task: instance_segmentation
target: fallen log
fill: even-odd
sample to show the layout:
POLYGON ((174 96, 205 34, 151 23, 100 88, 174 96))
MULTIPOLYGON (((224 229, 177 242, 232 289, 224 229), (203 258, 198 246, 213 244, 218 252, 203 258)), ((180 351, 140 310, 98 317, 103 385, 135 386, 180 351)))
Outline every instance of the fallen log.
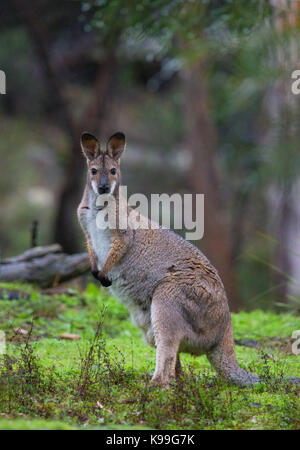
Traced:
POLYGON ((0 281, 10 282, 15 281, 22 281, 36 284, 44 288, 51 287, 61 282, 75 278, 89 271, 90 265, 89 259, 87 253, 82 253, 70 255, 64 254, 61 248, 57 243, 49 246, 33 248, 16 257, 8 258, 0 260, 0 281))
POLYGON ((0 262, 2 264, 11 264, 19 262, 26 261, 52 253, 62 253, 62 247, 58 244, 51 244, 53 245, 39 247, 35 247, 25 251, 25 252, 20 255, 13 257, 2 259, 0 262))

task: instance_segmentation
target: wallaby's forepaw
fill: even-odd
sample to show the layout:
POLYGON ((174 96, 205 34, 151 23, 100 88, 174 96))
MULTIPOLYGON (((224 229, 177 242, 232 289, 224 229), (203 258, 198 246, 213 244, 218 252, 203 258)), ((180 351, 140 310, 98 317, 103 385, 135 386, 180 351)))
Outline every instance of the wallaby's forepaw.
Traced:
POLYGON ((100 282, 102 286, 107 287, 111 286, 112 283, 110 279, 105 275, 104 275, 102 271, 95 270, 97 271, 92 271, 93 276, 100 282))
POLYGON ((99 280, 102 285, 102 286, 107 287, 111 286, 112 285, 112 281, 108 278, 104 276, 100 278, 99 279, 99 280))

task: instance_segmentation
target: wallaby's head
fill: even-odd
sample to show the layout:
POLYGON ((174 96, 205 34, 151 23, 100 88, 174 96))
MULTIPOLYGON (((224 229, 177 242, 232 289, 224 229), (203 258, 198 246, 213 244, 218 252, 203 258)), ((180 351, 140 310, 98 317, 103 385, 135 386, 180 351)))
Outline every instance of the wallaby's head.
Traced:
POLYGON ((88 169, 88 178, 90 181, 91 186, 96 195, 107 194, 114 194, 121 181, 120 164, 120 158, 125 148, 125 134, 118 132, 111 136, 108 141, 105 149, 101 148, 100 143, 96 137, 89 133, 84 132, 81 136, 81 146, 83 153, 86 158, 88 169))

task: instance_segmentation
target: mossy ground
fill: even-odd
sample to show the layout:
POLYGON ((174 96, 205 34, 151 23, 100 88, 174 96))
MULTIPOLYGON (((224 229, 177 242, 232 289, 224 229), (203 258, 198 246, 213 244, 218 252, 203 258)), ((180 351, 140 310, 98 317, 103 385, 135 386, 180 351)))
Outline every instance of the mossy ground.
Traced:
MULTIPOLYGON (((195 358, 188 355, 181 356, 185 374, 183 378, 164 391, 148 383, 155 366, 155 351, 143 343, 139 330, 131 324, 127 310, 105 290, 90 284, 84 292, 73 291, 73 295, 42 296, 31 286, 17 286, 31 295, 30 300, 0 300, 0 329, 6 333, 7 351, 0 364, 0 429, 72 429, 81 428, 106 429, 298 429, 300 425, 300 389, 282 382, 284 376, 300 376, 300 355, 292 355, 290 338, 293 331, 300 329, 300 318, 290 314, 277 314, 258 310, 247 313, 243 312, 233 315, 235 338, 242 340, 256 339, 261 344, 259 349, 236 345, 237 357, 242 367, 259 374, 267 383, 247 388, 240 388, 225 384, 217 379, 205 356, 195 358), (60 333, 77 333, 82 338, 77 341, 59 340, 60 333), (14 331, 17 326, 31 331, 30 338, 16 335, 14 331)), ((16 284, 2 286, 16 289, 16 284)))

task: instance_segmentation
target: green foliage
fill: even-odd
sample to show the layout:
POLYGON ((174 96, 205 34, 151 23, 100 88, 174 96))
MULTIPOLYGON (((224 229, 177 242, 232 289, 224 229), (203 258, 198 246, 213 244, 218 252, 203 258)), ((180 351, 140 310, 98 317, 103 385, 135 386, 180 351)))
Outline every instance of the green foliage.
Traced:
MULTIPOLYGON (((60 4, 46 1, 44 8, 45 24, 43 28, 52 66, 57 72, 62 92, 76 123, 80 123, 80 114, 94 96, 93 86, 103 55, 111 50, 116 66, 112 77, 114 94, 109 99, 112 118, 106 117, 103 130, 113 128, 115 111, 118 110, 118 124, 128 130, 129 146, 139 146, 140 162, 132 164, 133 158, 124 161, 124 180, 133 192, 173 191, 184 192, 191 189, 189 173, 180 167, 185 155, 175 159, 175 151, 186 147, 186 134, 190 120, 185 113, 185 93, 180 81, 194 63, 202 62, 207 80, 210 115, 218 137, 218 151, 216 163, 228 221, 234 230, 241 230, 239 254, 250 247, 261 257, 260 246, 251 232, 262 224, 267 230, 269 217, 267 193, 269 187, 276 185, 288 194, 298 175, 300 164, 298 146, 299 105, 289 96, 291 76, 295 63, 294 55, 299 49, 299 24, 278 30, 273 22, 274 10, 269 0, 198 0, 128 0, 79 0, 60 4), (159 169, 148 164, 148 160, 156 158, 155 151, 165 158, 159 169), (92 33, 90 44, 86 49, 84 28, 92 33), (247 232, 242 226, 247 223, 247 232)), ((0 222, 1 256, 16 255, 29 247, 31 221, 39 219, 39 243, 44 244, 52 241, 55 221, 57 194, 64 183, 62 169, 69 155, 69 142, 65 131, 53 126, 52 96, 37 59, 30 35, 10 10, 9 26, 5 20, 0 39, 1 68, 7 72, 8 93, 1 97, 1 130, 5 136, 1 146, 1 163, 4 168, 0 181, 1 202, 4 213, 0 222)), ((248 308, 269 306, 276 294, 271 290, 271 271, 257 260, 243 258, 235 261, 243 305, 248 301, 248 308), (262 293, 271 292, 268 297, 262 293)), ((270 261, 273 257, 270 249, 264 248, 264 257, 270 261)), ((70 316, 64 328, 72 328, 70 316)), ((47 319, 38 316, 41 327, 47 319)), ((61 111, 54 111, 55 119, 61 116, 61 111)), ((51 320, 54 328, 57 320, 53 316, 51 320)))
MULTIPOLYGON (((268 0, 160 1, 147 0, 123 2, 119 0, 108 1, 82 0, 83 14, 90 19, 90 27, 102 41, 109 40, 117 46, 120 60, 128 58, 126 68, 131 67, 134 82, 134 68, 128 63, 142 59, 161 64, 157 70, 161 76, 167 65, 173 66, 171 73, 184 75, 195 63, 203 62, 203 72, 207 79, 211 109, 210 113, 216 126, 219 142, 217 163, 220 168, 220 181, 234 232, 247 222, 255 230, 262 222, 267 230, 270 202, 266 195, 268 188, 284 189, 287 197, 299 175, 300 155, 297 144, 298 140, 299 106, 290 93, 291 74, 295 67, 295 55, 299 49, 299 21, 290 27, 278 25, 278 14, 283 22, 285 14, 289 15, 289 4, 280 10, 268 0)), ((271 270, 257 261, 245 258, 237 260, 237 269, 243 303, 249 302, 248 307, 252 308, 251 300, 263 295, 270 290, 271 296, 260 303, 262 307, 269 306, 269 298, 274 298, 277 289, 271 291, 271 270)), ((165 114, 165 105, 160 104, 155 96, 152 103, 158 105, 154 111, 155 121, 152 107, 144 108, 148 134, 155 141, 158 133, 161 144, 177 134, 178 122, 183 122, 182 131, 186 130, 190 119, 184 116, 184 102, 180 106, 183 112, 178 111, 178 120, 171 114, 165 114)), ((240 252, 249 246, 255 245, 255 237, 246 235, 246 231, 241 231, 241 236, 236 239, 241 242, 240 252)), ((147 84, 147 90, 156 85, 152 78, 147 84)), ((270 262, 273 257, 272 252, 264 246, 270 262)), ((136 112, 140 117, 140 106, 136 112)))
POLYGON ((282 382, 283 376, 299 375, 299 358, 277 345, 279 341, 272 341, 275 336, 286 346, 293 330, 300 328, 299 318, 289 314, 277 314, 258 311, 233 315, 235 336, 240 339, 257 339, 261 344, 261 350, 247 347, 236 346, 237 356, 241 366, 260 375, 266 381, 265 385, 259 384, 252 388, 240 388, 227 385, 217 378, 205 357, 195 358, 189 355, 182 355, 184 376, 165 391, 150 384, 150 375, 155 369, 155 351, 143 343, 139 332, 128 320, 128 314, 124 307, 111 297, 91 284, 85 293, 73 292, 73 296, 41 297, 33 287, 23 286, 22 291, 31 292, 31 299, 14 301, 1 300, 0 329, 7 331, 7 354, 2 356, 0 364, 0 406, 2 414, 0 421, 0 429, 71 429, 75 428, 116 429, 269 429, 297 429, 299 425, 299 409, 297 388, 282 382), (66 341, 57 339, 62 331, 71 331, 81 336, 80 341, 66 341), (14 334, 13 329, 20 326, 30 332, 24 337, 14 334), (8 310, 11 315, 8 323, 7 318, 8 310))
POLYGON ((87 13, 92 17, 91 22, 92 26, 97 29, 101 36, 107 39, 109 35, 115 37, 123 33, 135 31, 136 36, 148 35, 157 37, 170 43, 173 37, 177 35, 191 41, 198 37, 202 29, 214 30, 226 27, 237 33, 247 33, 259 25, 264 18, 270 16, 272 9, 268 0, 242 0, 237 3, 229 0, 198 1, 190 0, 174 0, 170 1, 158 0, 144 0, 140 1, 132 0, 125 3, 120 0, 107 1, 103 0, 82 0, 82 13, 87 13))
POLYGON ((280 314, 276 314, 273 312, 268 312, 260 310, 248 312, 241 312, 237 314, 232 314, 234 330, 236 338, 251 339, 263 340, 270 337, 278 338, 291 337, 293 331, 299 329, 300 323, 300 318, 290 313, 280 314))
MULTIPOLYGON (((32 63, 33 53, 28 36, 22 27, 17 27, 7 30, 2 30, 0 37, 0 58, 1 64, 0 68, 5 71, 8 87, 6 96, 10 99, 16 96, 18 103, 22 104, 27 113, 41 113, 41 102, 43 98, 43 92, 39 85, 35 71, 32 70, 32 63)), ((3 108, 0 102, 0 110, 3 108)))

